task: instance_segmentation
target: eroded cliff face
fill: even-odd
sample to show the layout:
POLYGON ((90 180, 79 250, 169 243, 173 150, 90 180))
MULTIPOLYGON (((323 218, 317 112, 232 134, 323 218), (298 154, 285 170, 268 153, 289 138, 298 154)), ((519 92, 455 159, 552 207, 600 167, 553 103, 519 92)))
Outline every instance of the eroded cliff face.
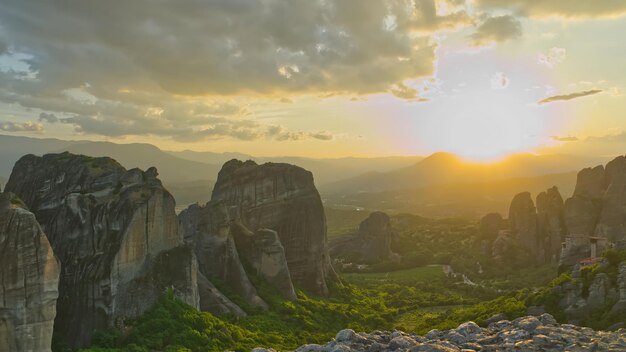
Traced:
POLYGON ((492 257, 500 259, 506 259, 506 253, 519 247, 526 251, 534 261, 539 263, 556 262, 560 256, 562 244, 567 233, 567 229, 564 214, 564 204, 558 188, 555 186, 538 194, 534 203, 529 192, 523 192, 516 195, 510 204, 508 221, 503 220, 499 214, 495 213, 485 215, 481 220, 480 225, 481 238, 487 243, 483 247, 491 249, 492 257))
POLYGON ((241 222, 237 216, 232 224, 232 230, 238 249, 242 256, 252 267, 256 274, 261 276, 270 284, 276 288, 285 299, 292 300, 298 299, 293 285, 285 254, 284 248, 276 231, 269 229, 259 229, 255 232, 248 230, 241 222))
POLYGON ((186 232, 185 237, 193 246, 198 260, 200 272, 209 280, 219 282, 243 298, 248 304, 266 309, 267 305, 258 295, 256 290, 250 281, 246 272, 240 260, 239 253, 231 229, 231 219, 224 203, 218 202, 210 202, 204 206, 193 205, 182 212, 179 216, 182 226, 186 232))
POLYGON ((252 161, 231 160, 222 167, 212 194, 212 201, 221 201, 230 206, 238 206, 241 216, 241 221, 250 231, 255 232, 260 229, 270 229, 277 232, 284 249, 290 274, 295 284, 314 294, 328 295, 327 280, 334 275, 328 254, 326 238, 326 221, 320 196, 313 182, 313 175, 308 171, 293 165, 269 163, 258 165, 252 161))
POLYGON ((60 266, 46 237, 33 214, 26 209, 18 198, 13 193, 1 193, 0 199, 0 351, 31 352, 31 351, 46 352, 51 350, 51 345, 58 293, 60 266))
POLYGON ((137 317, 150 308, 167 288, 172 288, 178 298, 198 308, 197 271, 195 260, 188 249, 181 248, 183 241, 174 209, 175 201, 158 180, 156 169, 152 168, 144 172, 138 169, 126 170, 111 158, 93 158, 67 153, 40 156, 26 155, 16 163, 6 189, 18 194, 36 216, 61 263, 61 274, 55 331, 60 340, 72 347, 88 345, 95 330, 122 323, 125 319, 137 317))
POLYGON ((617 273, 601 272, 609 266, 608 261, 604 260, 598 264, 598 272, 583 269, 578 265, 574 266, 571 272, 571 279, 553 288, 553 292, 559 297, 559 307, 563 310, 567 322, 573 324, 587 324, 591 321, 601 319, 615 320, 611 317, 623 317, 626 312, 626 263, 620 264, 617 268, 617 273))
POLYGON ((564 202, 558 188, 555 186, 545 191, 538 194, 536 199, 537 223, 540 239, 540 243, 543 247, 546 262, 556 262, 560 255, 561 245, 564 240, 567 231, 564 218, 564 202))
POLYGON ((539 236, 536 211, 534 203, 529 192, 523 192, 514 196, 509 209, 509 220, 511 233, 518 243, 532 254, 538 258, 543 257, 543 249, 541 246, 541 240, 539 236))
POLYGON ((592 168, 587 168, 580 171, 577 176, 576 188, 572 197, 566 200, 564 207, 564 218, 568 233, 572 235, 590 235, 594 233, 602 208, 602 201, 606 188, 605 170, 603 166, 599 166, 592 168))
POLYGON ((624 190, 626 187, 626 156, 621 156, 616 158, 607 164, 605 170, 605 178, 607 186, 603 196, 601 210, 599 219, 595 229, 595 235, 604 237, 613 242, 622 242, 626 241, 626 194, 624 190))

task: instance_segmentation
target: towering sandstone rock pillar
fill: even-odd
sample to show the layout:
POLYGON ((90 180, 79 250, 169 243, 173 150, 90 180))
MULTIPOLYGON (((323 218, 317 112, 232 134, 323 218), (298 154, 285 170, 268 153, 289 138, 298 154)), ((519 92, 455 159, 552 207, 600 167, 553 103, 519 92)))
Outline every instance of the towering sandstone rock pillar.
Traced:
POLYGON ((178 222, 174 209, 175 201, 158 180, 156 169, 152 168, 144 172, 138 169, 126 170, 111 158, 93 158, 67 153, 40 156, 26 155, 16 163, 6 188, 19 196, 36 216, 61 263, 62 268, 55 324, 55 336, 71 347, 80 347, 89 344, 94 331, 122 323, 125 319, 140 316, 159 299, 166 289, 174 289, 175 296, 196 307, 200 304, 197 287, 197 266, 195 256, 190 248, 183 246, 182 232, 178 232, 178 222))
POLYGON ((32 213, 25 209, 23 204, 13 193, 1 193, 0 199, 0 351, 23 352, 50 352, 58 291, 60 266, 46 237, 32 213))
POLYGON ((258 165, 252 161, 231 160, 223 165, 218 177, 212 196, 212 201, 222 201, 227 205, 239 207, 242 224, 253 232, 262 229, 268 229, 276 231, 284 248, 290 274, 295 284, 314 294, 328 295, 327 279, 335 276, 330 262, 327 247, 325 214, 320 196, 315 186, 311 172, 290 164, 270 163, 258 165))
POLYGON ((556 262, 560 256, 561 245, 564 240, 567 231, 564 218, 564 202, 557 187, 555 186, 546 191, 542 192, 537 195, 536 201, 537 217, 539 234, 544 248, 545 258, 546 262, 556 262))
POLYGON ((521 246, 527 249, 534 257, 539 258, 543 257, 543 249, 539 238, 536 211, 533 201, 529 192, 523 192, 516 195, 512 201, 509 210, 509 218, 511 233, 521 246))

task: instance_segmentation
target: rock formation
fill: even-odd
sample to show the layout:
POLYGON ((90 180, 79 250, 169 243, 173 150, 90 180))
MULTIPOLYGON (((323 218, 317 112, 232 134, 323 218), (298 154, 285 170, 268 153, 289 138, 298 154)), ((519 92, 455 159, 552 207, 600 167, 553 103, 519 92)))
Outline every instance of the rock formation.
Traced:
POLYGON ((505 262, 510 259, 513 254, 512 251, 517 247, 515 241, 508 230, 501 230, 498 236, 493 242, 491 248, 491 254, 494 260, 501 263, 505 262))
MULTIPOLYGON (((308 344, 297 348, 295 352, 354 351, 378 351, 383 352, 392 351, 401 352, 410 351, 439 352, 450 351, 540 351, 544 352, 571 351, 626 351, 626 331, 622 329, 616 332, 595 331, 590 328, 564 324, 560 326, 550 314, 544 314, 537 317, 533 316, 520 317, 512 321, 506 320, 495 321, 486 328, 482 328, 473 322, 466 322, 453 329, 444 331, 432 330, 423 336, 399 331, 377 331, 370 333, 358 333, 350 329, 339 331, 334 339, 324 345, 308 344)), ((252 352, 269 352, 274 350, 258 348, 252 352)))
POLYGON ((231 221, 226 206, 220 202, 210 202, 204 206, 192 205, 178 216, 186 232, 185 237, 191 240, 198 260, 200 272, 210 281, 216 281, 226 286, 245 300, 248 304, 267 309, 267 304, 258 296, 255 288, 250 281, 240 260, 239 255, 231 229, 231 221))
POLYGON ((619 266, 618 278, 617 283, 618 301, 612 308, 612 314, 621 314, 622 316, 626 315, 626 263, 621 263, 619 266))
MULTIPOLYGON (((516 195, 513 199, 509 208, 508 231, 498 231, 498 236, 492 245, 493 257, 497 251, 502 259, 505 251, 515 245, 524 249, 536 263, 556 262, 560 255, 561 249, 567 230, 565 221, 563 200, 556 186, 536 195, 536 208, 529 192, 523 192, 516 195)), ((500 219, 498 214, 488 214, 481 220, 480 227, 481 238, 488 239, 493 238, 493 233, 501 226, 507 223, 500 219)))
POLYGON ((606 188, 605 171, 603 166, 598 166, 594 168, 587 168, 580 171, 577 176, 577 180, 575 190, 572 197, 566 200, 564 207, 564 218, 567 230, 570 235, 590 235, 595 232, 595 228, 599 218, 602 207, 602 199, 606 188))
POLYGON ((250 264, 258 275, 262 276, 266 281, 277 289, 285 299, 292 300, 296 300, 297 298, 286 259, 285 250, 276 231, 268 229, 258 229, 255 233, 247 229, 241 222, 237 216, 233 222, 232 228, 238 250, 241 254, 250 264))
MULTIPOLYGON (((575 265, 571 272, 571 280, 566 281, 552 289, 552 293, 559 298, 559 308, 563 310, 567 322, 573 324, 580 324, 589 323, 590 320, 598 320, 601 316, 606 317, 607 315, 616 314, 623 316, 626 311, 626 296, 623 290, 626 286, 626 264, 621 263, 618 267, 618 272, 617 277, 610 278, 606 273, 600 271, 596 272, 589 270, 584 272, 579 264, 575 265)), ((609 264, 605 259, 596 264, 602 269, 606 269, 609 264)))
POLYGON ((46 237, 32 213, 25 209, 23 204, 13 193, 1 193, 0 198, 0 281, 2 285, 0 292, 0 351, 28 352, 33 351, 50 352, 58 291, 60 266, 46 237))
POLYGON ((174 209, 175 201, 158 180, 156 168, 151 168, 144 172, 138 169, 126 170, 111 158, 93 158, 65 153, 40 156, 26 155, 16 163, 6 188, 19 196, 36 216, 61 263, 62 268, 55 324, 55 336, 71 347, 88 345, 95 330, 121 323, 126 319, 137 317, 152 306, 166 289, 172 289, 177 297, 198 308, 197 275, 196 259, 189 248, 185 248, 174 209))
POLYGON ((383 260, 399 260, 399 256, 390 249, 391 242, 395 234, 388 215, 382 212, 373 212, 366 219, 361 222, 357 231, 353 234, 336 238, 329 244, 329 250, 332 256, 350 257, 353 260, 363 263, 374 263, 383 260))
POLYGON ((539 236, 536 209, 529 192, 523 192, 516 195, 512 201, 509 210, 509 219, 511 234, 516 239, 519 244, 535 257, 539 258, 543 257, 543 251, 542 242, 539 236))
POLYGON ((500 230, 504 229, 505 225, 505 221, 499 213, 489 213, 482 217, 479 224, 479 230, 481 237, 487 240, 492 241, 496 239, 499 234, 500 230))
POLYGON ((546 262, 556 262, 560 254, 561 245, 565 238, 566 230, 564 215, 564 204, 558 188, 555 186, 546 191, 539 193, 536 198, 537 224, 539 232, 539 238, 544 240, 538 244, 542 246, 546 262))
POLYGON ((611 161, 606 165, 605 172, 606 189, 603 196, 600 216, 594 232, 595 235, 607 238, 610 242, 622 242, 626 241, 626 194, 623 192, 626 187, 626 156, 620 156, 611 161))
POLYGON ((284 248, 290 275, 295 284, 314 294, 328 295, 327 280, 334 275, 328 254, 326 239, 326 224, 324 211, 320 196, 313 182, 313 175, 308 171, 293 165, 276 163, 269 163, 258 165, 252 161, 231 160, 223 165, 212 194, 212 201, 223 201, 226 205, 238 207, 243 225, 253 232, 263 228, 276 231, 284 248))

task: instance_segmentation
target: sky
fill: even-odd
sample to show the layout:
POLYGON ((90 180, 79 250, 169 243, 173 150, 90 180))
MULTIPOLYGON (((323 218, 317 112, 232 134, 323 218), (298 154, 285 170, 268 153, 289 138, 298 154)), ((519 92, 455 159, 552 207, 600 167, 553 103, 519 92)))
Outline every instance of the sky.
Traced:
POLYGON ((614 155, 626 152, 626 39, 626 1, 620 0, 268 0, 156 0, 112 1, 0 0, 0 133, 43 138, 106 140, 120 143, 147 142, 166 150, 235 151, 261 156, 294 155, 313 157, 424 155, 440 151, 452 152, 471 160, 494 160, 517 152, 614 155))

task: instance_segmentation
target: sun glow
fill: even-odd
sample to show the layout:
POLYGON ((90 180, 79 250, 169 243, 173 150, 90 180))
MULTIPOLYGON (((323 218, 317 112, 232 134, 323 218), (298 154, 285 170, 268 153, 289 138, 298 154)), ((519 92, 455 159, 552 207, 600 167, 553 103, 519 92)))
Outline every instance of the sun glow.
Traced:
POLYGON ((445 121, 446 128, 434 130, 430 136, 425 136, 427 143, 433 149, 455 153, 463 158, 475 161, 491 161, 503 158, 510 154, 531 149, 537 146, 537 140, 533 137, 544 133, 545 123, 536 117, 539 113, 514 96, 505 92, 496 91, 462 95, 452 98, 452 101, 441 108, 439 117, 445 121))

